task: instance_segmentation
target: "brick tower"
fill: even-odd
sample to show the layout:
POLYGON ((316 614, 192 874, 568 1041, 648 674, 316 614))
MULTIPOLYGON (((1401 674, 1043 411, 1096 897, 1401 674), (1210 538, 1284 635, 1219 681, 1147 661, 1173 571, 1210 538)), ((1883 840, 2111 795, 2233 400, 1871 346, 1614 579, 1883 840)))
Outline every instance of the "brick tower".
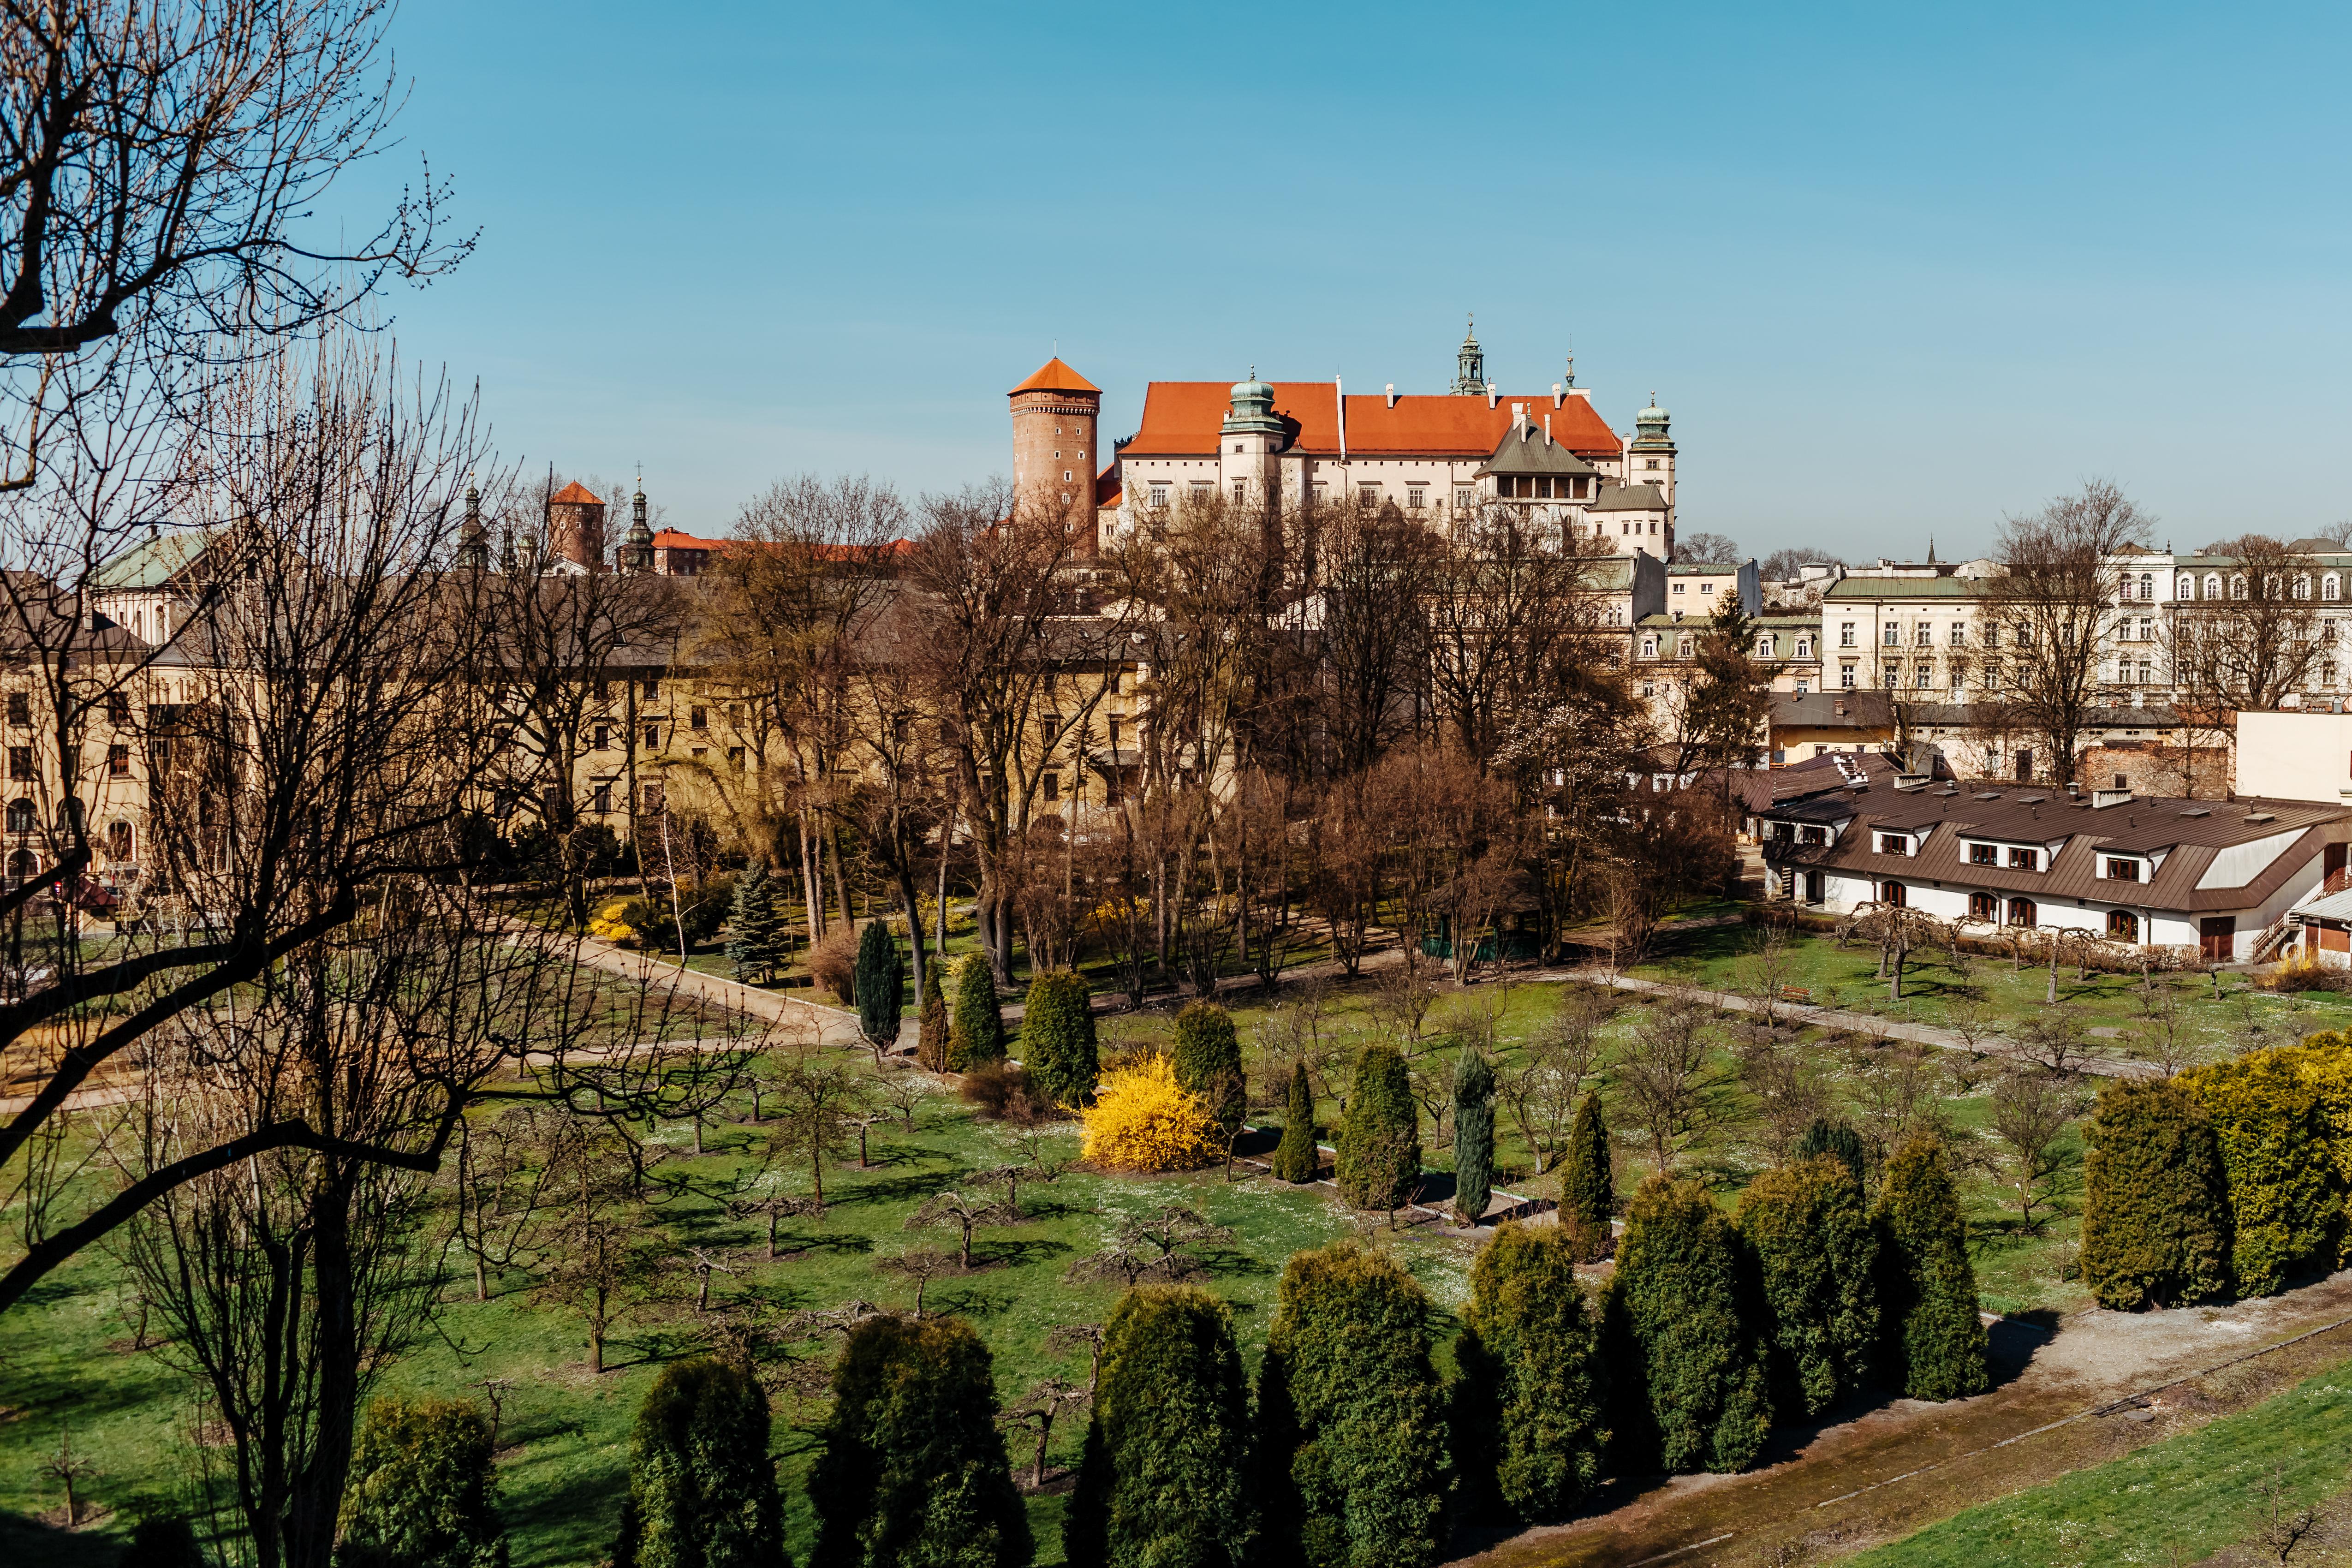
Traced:
POLYGON ((1101 396, 1100 390, 1055 356, 1009 393, 1013 440, 1013 480, 1017 498, 1045 515, 1060 514, 1068 528, 1082 534, 1085 545, 1092 547, 1094 530, 1095 475, 1102 458, 1096 439, 1101 396))
POLYGON ((593 572, 604 565, 604 533, 607 503, 575 480, 551 497, 547 506, 548 543, 553 554, 593 572))

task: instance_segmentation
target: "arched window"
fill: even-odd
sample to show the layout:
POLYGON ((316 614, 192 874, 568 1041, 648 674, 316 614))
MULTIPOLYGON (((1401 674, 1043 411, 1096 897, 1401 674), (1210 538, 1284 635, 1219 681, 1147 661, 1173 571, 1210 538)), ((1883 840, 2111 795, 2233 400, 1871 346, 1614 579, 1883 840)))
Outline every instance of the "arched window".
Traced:
POLYGON ((2230 581, 2230 599, 2242 601, 2247 597, 2247 582, 2242 574, 2233 574, 2230 581))
POLYGON ((1643 639, 1642 646, 1642 656, 1646 658, 1654 658, 1657 656, 1658 643, 1654 636, 1643 639))
POLYGON ((1907 901, 1907 890, 1905 885, 1897 881, 1885 881, 1879 885, 1880 901, 1887 906, 1898 908, 1905 907, 1907 901))
POLYGON ((2308 574, 2298 574, 2294 581, 2292 597, 2298 601, 2307 601, 2311 595, 2311 580, 2308 574))
POLYGON ((2109 911, 2106 922, 2106 934, 2111 940, 2137 943, 2139 931, 2139 921, 2137 914, 2128 910, 2117 910, 2109 911))
POLYGON ((1694 656, 1694 641, 1686 636, 1678 640, 1677 658, 1687 659, 1694 656))
POLYGON ((6 831, 12 834, 26 834, 34 831, 37 820, 35 805, 30 799, 21 798, 8 802, 5 819, 6 831))
POLYGON ((1794 657, 1800 659, 1811 658, 1811 638, 1807 637, 1801 637, 1796 639, 1794 653, 1794 657))
POLYGON ((39 865, 37 858, 29 850, 20 849, 9 855, 7 865, 7 876, 13 882, 21 883, 31 880, 38 874, 39 865))
POLYGON ((1773 634, 1767 633, 1759 636, 1757 651, 1759 658, 1769 658, 1776 657, 1776 638, 1773 634))
POLYGON ((2021 897, 2012 897, 2008 903, 2008 924, 2032 927, 2038 923, 2038 911, 2033 900, 2021 897))
POLYGON ((2139 598, 2144 601, 2152 601, 2155 597, 2155 586, 2152 574, 2142 574, 2139 579, 2139 598))
POLYGON ((2219 574, 2208 574, 2204 580, 2202 597, 2208 600, 2216 600, 2221 597, 2221 583, 2219 574))
POLYGON ((2180 601, 2192 601, 2196 595, 2194 576, 2184 574, 2179 578, 2176 586, 2176 595, 2180 601))
POLYGON ((2321 595, 2324 601, 2337 601, 2341 595, 2341 582, 2337 574, 2330 573, 2322 577, 2321 595))

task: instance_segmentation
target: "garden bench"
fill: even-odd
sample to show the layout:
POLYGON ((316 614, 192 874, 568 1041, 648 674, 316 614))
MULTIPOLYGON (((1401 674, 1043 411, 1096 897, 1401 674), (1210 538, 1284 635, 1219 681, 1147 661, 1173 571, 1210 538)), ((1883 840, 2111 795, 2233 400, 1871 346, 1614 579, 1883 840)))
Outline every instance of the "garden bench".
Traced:
POLYGON ((1811 999, 1809 988, 1791 984, 1781 984, 1779 993, 1779 1000, 1785 1002, 1802 1004, 1810 1004, 1811 999))

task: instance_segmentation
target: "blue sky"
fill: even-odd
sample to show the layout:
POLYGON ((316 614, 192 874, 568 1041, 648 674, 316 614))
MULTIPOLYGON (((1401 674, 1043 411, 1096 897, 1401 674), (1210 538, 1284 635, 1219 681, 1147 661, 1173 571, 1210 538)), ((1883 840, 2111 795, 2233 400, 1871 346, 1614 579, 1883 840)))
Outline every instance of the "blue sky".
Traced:
POLYGON ((768 479, 799 470, 866 470, 912 489, 953 487, 1010 467, 1004 392, 1055 350, 1106 389, 1106 434, 1131 432, 1150 378, 1345 378, 1352 388, 1442 391, 1468 310, 1505 391, 1549 388, 1572 343, 1579 379, 1619 429, 1654 388, 1683 450, 1682 527, 1724 531, 1758 554, 1790 544, 1867 555, 1984 548, 1998 520, 2096 475, 2122 481, 2183 547, 2253 527, 2299 533, 2352 513, 2347 278, 2351 11, 2295 7, 1192 5, 1180 8, 405 1, 391 34, 411 92, 398 149, 337 192, 356 216, 428 155, 483 240, 457 275, 391 299, 404 353, 477 379, 502 449, 536 466, 646 476, 674 525, 716 533, 768 479))

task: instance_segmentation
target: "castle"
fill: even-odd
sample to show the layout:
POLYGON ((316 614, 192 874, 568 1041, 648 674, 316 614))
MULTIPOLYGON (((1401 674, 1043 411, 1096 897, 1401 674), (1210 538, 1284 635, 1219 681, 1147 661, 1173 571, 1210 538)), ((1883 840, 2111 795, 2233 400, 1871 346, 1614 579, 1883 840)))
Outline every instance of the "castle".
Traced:
POLYGON ((1561 529, 1563 539, 1593 539, 1602 553, 1671 560, 1675 536, 1676 451, 1664 409, 1643 407, 1630 441, 1612 431, 1570 374, 1544 395, 1505 395, 1487 378, 1474 327, 1460 347, 1453 390, 1440 395, 1347 394, 1341 382, 1262 382, 1253 374, 1241 383, 1150 382, 1139 429, 1107 457, 1098 439, 1101 391, 1056 356, 1010 392, 1016 492, 1045 506, 1079 509, 1091 484, 1097 548, 1135 530, 1158 528, 1178 502, 1213 496, 1288 508, 1349 499, 1389 504, 1448 533, 1490 502, 1509 502, 1561 529))

